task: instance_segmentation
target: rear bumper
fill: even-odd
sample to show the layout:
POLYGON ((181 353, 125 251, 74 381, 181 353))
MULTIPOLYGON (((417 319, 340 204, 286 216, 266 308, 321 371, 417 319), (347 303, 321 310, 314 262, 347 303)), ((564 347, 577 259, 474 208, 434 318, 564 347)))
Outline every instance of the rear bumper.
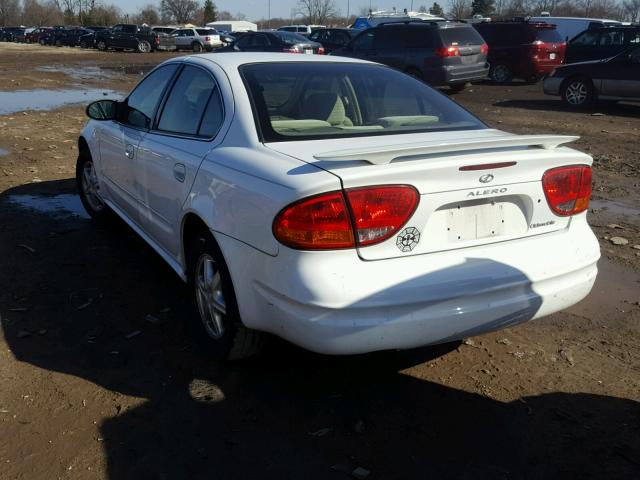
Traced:
POLYGON ((326 354, 351 354, 390 349, 404 349, 445 342, 503 328, 556 312, 577 303, 589 293, 596 278, 599 253, 598 243, 583 217, 576 218, 571 227, 558 232, 515 241, 453 251, 377 261, 362 261, 354 251, 320 252, 300 252, 281 247, 278 257, 270 257, 227 237, 220 237, 219 241, 232 275, 243 322, 249 327, 273 333, 307 349, 326 354))
POLYGON ((546 77, 543 82, 543 90, 545 94, 552 95, 560 95, 560 89, 563 79, 564 78, 552 77, 546 77))
POLYGON ((482 80, 488 77, 490 65, 486 62, 478 64, 469 65, 443 66, 432 70, 430 69, 425 71, 425 81, 434 86, 443 86, 482 80))

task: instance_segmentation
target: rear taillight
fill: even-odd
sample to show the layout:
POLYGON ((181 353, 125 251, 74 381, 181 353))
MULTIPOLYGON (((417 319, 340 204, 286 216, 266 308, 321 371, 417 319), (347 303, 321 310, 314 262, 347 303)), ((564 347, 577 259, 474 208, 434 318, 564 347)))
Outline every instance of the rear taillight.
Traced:
POLYGON ((294 53, 299 54, 297 53, 302 53, 302 51, 296 47, 295 46, 290 48, 286 48, 282 51, 284 52, 287 53, 294 53))
POLYGON ((273 224, 273 233, 277 240, 291 248, 309 250, 340 249, 377 244, 391 237, 406 223, 414 212, 419 202, 419 194, 413 187, 404 185, 366 187, 326 193, 298 201, 283 209, 276 217, 273 224))
POLYGON ((158 45, 160 44, 160 40, 159 36, 156 36, 154 40, 155 40, 155 44, 158 45))
POLYGON ((568 216, 580 213, 588 209, 591 192, 592 171, 590 166, 582 165, 566 166, 552 169, 545 172, 542 178, 542 183, 547 201, 551 209, 556 215, 563 216, 568 216))
POLYGON ((489 48, 487 44, 486 43, 481 45, 480 50, 481 54, 486 55, 488 54, 489 50, 489 48))
POLYGON ((460 56, 460 51, 458 47, 456 46, 451 46, 447 47, 436 48, 435 53, 436 55, 444 58, 445 57, 451 57, 460 56))
POLYGON ((325 51, 324 47, 319 47, 317 50, 317 54, 322 55, 326 54, 325 53, 325 51))
POLYGON ((210 42, 211 41, 211 37, 207 36, 206 35, 205 40, 206 42, 210 42))

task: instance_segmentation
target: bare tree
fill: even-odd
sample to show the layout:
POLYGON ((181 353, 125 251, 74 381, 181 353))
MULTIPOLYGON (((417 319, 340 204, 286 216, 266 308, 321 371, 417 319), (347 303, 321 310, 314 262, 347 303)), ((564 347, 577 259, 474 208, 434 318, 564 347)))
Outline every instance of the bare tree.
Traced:
POLYGON ((20 9, 19 0, 0 0, 0 26, 16 25, 19 21, 20 9))
POLYGON ((471 0, 451 0, 450 5, 449 14, 453 17, 457 19, 462 19, 471 17, 471 0))
POLYGON ((196 0, 161 0, 161 10, 163 18, 172 19, 180 24, 186 23, 193 19, 199 7, 199 2, 196 0))
POLYGON ((160 23, 160 15, 155 5, 151 4, 148 4, 140 8, 138 12, 134 18, 135 23, 142 24, 152 25, 156 25, 160 23))
POLYGON ((308 24, 326 24, 337 14, 334 2, 333 0, 298 0, 296 12, 302 16, 308 24))
POLYGON ((625 17, 625 20, 632 22, 640 22, 640 0, 631 0, 627 1, 625 0, 622 5, 623 9, 623 13, 625 17))

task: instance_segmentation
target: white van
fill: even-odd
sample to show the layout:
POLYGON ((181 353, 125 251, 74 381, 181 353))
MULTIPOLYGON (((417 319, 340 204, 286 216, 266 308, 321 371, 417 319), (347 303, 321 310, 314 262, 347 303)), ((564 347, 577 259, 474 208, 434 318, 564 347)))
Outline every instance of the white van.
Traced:
POLYGON ((539 17, 532 17, 529 21, 538 22, 542 22, 554 24, 557 26, 557 31, 561 36, 567 42, 583 31, 594 28, 598 28, 604 26, 613 26, 620 25, 621 22, 614 20, 586 18, 541 16, 539 17))

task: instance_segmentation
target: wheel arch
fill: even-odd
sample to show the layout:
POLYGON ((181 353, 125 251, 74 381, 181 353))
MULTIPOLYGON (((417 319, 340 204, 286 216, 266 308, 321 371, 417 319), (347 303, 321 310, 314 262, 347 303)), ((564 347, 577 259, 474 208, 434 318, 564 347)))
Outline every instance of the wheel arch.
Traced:
POLYGON ((220 250, 220 247, 209 225, 204 221, 200 215, 192 211, 188 211, 183 217, 181 222, 180 243, 180 253, 182 257, 181 260, 187 281, 191 272, 189 272, 189 246, 193 238, 199 234, 208 234, 220 250))

